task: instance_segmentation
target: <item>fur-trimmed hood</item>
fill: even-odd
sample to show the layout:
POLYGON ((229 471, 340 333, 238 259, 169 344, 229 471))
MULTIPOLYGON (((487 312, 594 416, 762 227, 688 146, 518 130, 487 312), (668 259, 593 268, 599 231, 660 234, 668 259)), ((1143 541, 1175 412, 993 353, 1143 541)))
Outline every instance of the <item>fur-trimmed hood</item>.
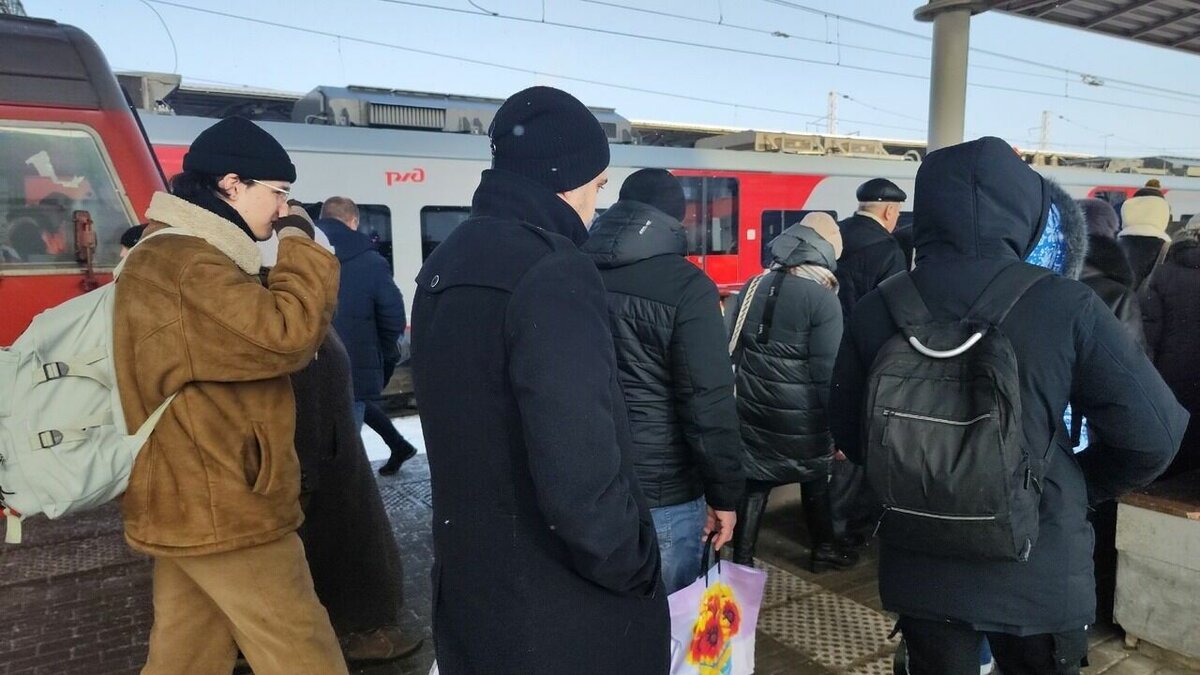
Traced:
POLYGON ((165 192, 156 192, 145 214, 150 223, 142 242, 165 227, 185 230, 187 234, 202 238, 232 260, 239 268, 249 274, 258 274, 261 266, 261 254, 258 247, 238 226, 208 210, 165 192))
POLYGON ((1078 202, 1072 197, 1054 180, 1043 177, 1050 196, 1050 201, 1058 210, 1060 225, 1066 243, 1066 265, 1062 276, 1078 280, 1083 272, 1085 261, 1088 257, 1089 241, 1086 217, 1078 202))

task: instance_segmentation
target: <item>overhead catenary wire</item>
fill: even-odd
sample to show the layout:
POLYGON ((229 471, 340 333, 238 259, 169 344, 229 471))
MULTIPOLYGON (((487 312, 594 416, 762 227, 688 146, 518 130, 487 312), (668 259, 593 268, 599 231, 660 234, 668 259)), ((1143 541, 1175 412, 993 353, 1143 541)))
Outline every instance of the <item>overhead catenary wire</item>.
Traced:
MULTIPOLYGON (((1110 82, 1168 94, 1192 96, 1200 101, 1200 93, 1194 94, 1176 89, 1170 89, 1106 76, 1093 73, 1088 73, 996 51, 975 47, 968 48, 972 52, 1040 68, 1063 72, 1080 79, 1086 83, 1087 78, 1097 78, 1107 87, 1110 82)), ((905 30, 828 11, 803 5, 792 0, 761 0, 762 2, 817 15, 836 18, 842 21, 925 41, 932 42, 932 36, 905 30)))
MULTIPOLYGON (((329 31, 292 25, 164 0, 143 0, 148 2, 211 15, 330 38, 440 58, 530 75, 541 76, 599 86, 696 102, 785 115, 808 119, 821 118, 821 113, 798 111, 715 99, 597 80, 514 66, 422 49, 371 39, 345 35, 329 31)), ((874 121, 845 119, 844 122, 923 133, 925 129, 878 123, 874 121)))
MULTIPOLYGON (((741 109, 772 113, 807 119, 820 119, 819 114, 716 99, 561 74, 503 64, 376 40, 345 35, 338 33, 292 25, 204 8, 167 0, 143 0, 156 4, 289 30, 376 46, 514 72, 542 76, 622 90, 741 109)), ((1135 110, 1200 119, 1200 115, 1144 106, 1138 106, 1082 97, 1065 96, 1059 93, 1036 91, 1004 86, 977 83, 971 86, 1023 94, 1053 97, 1135 110)), ((843 119, 847 123, 868 125, 880 128, 924 133, 925 129, 880 123, 873 121, 843 119)), ((900 75, 914 79, 928 80, 927 76, 904 73, 900 75)), ((774 55, 741 50, 753 55, 787 58, 774 55)), ((891 72, 859 66, 855 68, 871 72, 891 72)), ((659 38, 629 34, 628 37, 655 40, 659 38)), ((490 15, 472 11, 460 10, 473 15, 486 17, 490 15)), ((816 61, 820 65, 842 67, 828 62, 816 61)), ((710 46, 691 43, 683 44, 702 48, 710 46)), ((429 4, 428 9, 448 9, 429 4)), ((544 23, 531 19, 522 19, 532 23, 544 23)), ((586 26, 577 29, 589 30, 586 26)))
MULTIPOLYGON (((589 26, 539 20, 500 14, 485 14, 465 9, 433 5, 412 0, 379 0, 385 3, 442 11, 535 24, 681 46, 829 67, 846 69, 923 81, 929 81, 930 77, 925 75, 789 55, 778 54, 655 36, 650 36, 589 26)), ((1200 119, 1200 113, 1192 113, 1155 107, 1122 103, 1101 99, 1071 95, 1067 93, 1041 91, 977 82, 967 82, 970 87, 1022 94, 1060 98, 1131 110, 1200 119)), ((899 31, 905 34, 923 37, 918 34, 899 31)), ((165 0, 148 0, 155 2, 165 2, 165 0)), ((777 0, 763 0, 770 3, 777 0)))

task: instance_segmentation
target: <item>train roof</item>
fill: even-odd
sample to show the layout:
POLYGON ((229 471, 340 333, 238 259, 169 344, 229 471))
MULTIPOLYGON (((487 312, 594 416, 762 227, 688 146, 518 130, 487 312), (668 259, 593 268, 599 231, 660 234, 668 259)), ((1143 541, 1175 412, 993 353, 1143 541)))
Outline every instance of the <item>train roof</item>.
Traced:
MULTIPOLYGON (((919 162, 825 156, 809 156, 714 149, 659 147, 615 144, 611 146, 613 167, 660 167, 680 170, 831 174, 847 176, 872 177, 879 175, 913 177, 919 162)), ((396 157, 490 161, 490 147, 487 136, 390 129, 379 129, 272 122, 258 122, 292 152, 298 152, 396 157)), ((207 118, 161 115, 143 115, 143 121, 153 144, 186 146, 215 120, 207 118)), ((1060 167, 1033 167, 1043 173, 1064 180, 1123 187, 1140 187, 1145 183, 1146 175, 1102 172, 1095 169, 1060 167)), ((1195 189, 1196 179, 1161 175, 1163 187, 1195 189)))
POLYGON ((0 87, 4 103, 19 105, 42 105, 59 107, 114 110, 127 108, 127 102, 98 45, 80 29, 50 20, 0 14, 0 87))

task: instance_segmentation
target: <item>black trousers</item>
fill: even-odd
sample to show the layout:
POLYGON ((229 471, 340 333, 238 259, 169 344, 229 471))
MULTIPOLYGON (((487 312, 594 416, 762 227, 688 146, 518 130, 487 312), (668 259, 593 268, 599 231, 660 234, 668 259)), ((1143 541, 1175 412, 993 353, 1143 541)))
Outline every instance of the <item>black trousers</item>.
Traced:
POLYGON ((998 667, 1004 675, 1078 675, 1086 657, 1088 645, 1086 629, 1056 634, 1041 634, 1022 637, 1004 633, 978 632, 964 624, 917 619, 902 616, 898 623, 908 649, 908 675, 977 675, 980 671, 980 656, 982 640, 986 635, 998 667))
POLYGON ((404 437, 394 426, 391 420, 374 400, 361 400, 365 405, 364 423, 382 438, 393 454, 403 454, 410 446, 404 437))

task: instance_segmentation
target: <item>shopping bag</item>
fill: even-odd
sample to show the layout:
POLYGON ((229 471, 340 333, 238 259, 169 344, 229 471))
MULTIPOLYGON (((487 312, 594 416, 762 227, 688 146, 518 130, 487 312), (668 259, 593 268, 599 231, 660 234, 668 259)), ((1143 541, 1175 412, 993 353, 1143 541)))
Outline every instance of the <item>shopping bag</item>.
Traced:
POLYGON ((719 550, 715 552, 716 565, 708 566, 713 533, 706 544, 697 581, 668 597, 671 617, 671 675, 753 675, 755 663, 755 632, 766 579, 765 571, 729 562, 722 563, 719 550))

